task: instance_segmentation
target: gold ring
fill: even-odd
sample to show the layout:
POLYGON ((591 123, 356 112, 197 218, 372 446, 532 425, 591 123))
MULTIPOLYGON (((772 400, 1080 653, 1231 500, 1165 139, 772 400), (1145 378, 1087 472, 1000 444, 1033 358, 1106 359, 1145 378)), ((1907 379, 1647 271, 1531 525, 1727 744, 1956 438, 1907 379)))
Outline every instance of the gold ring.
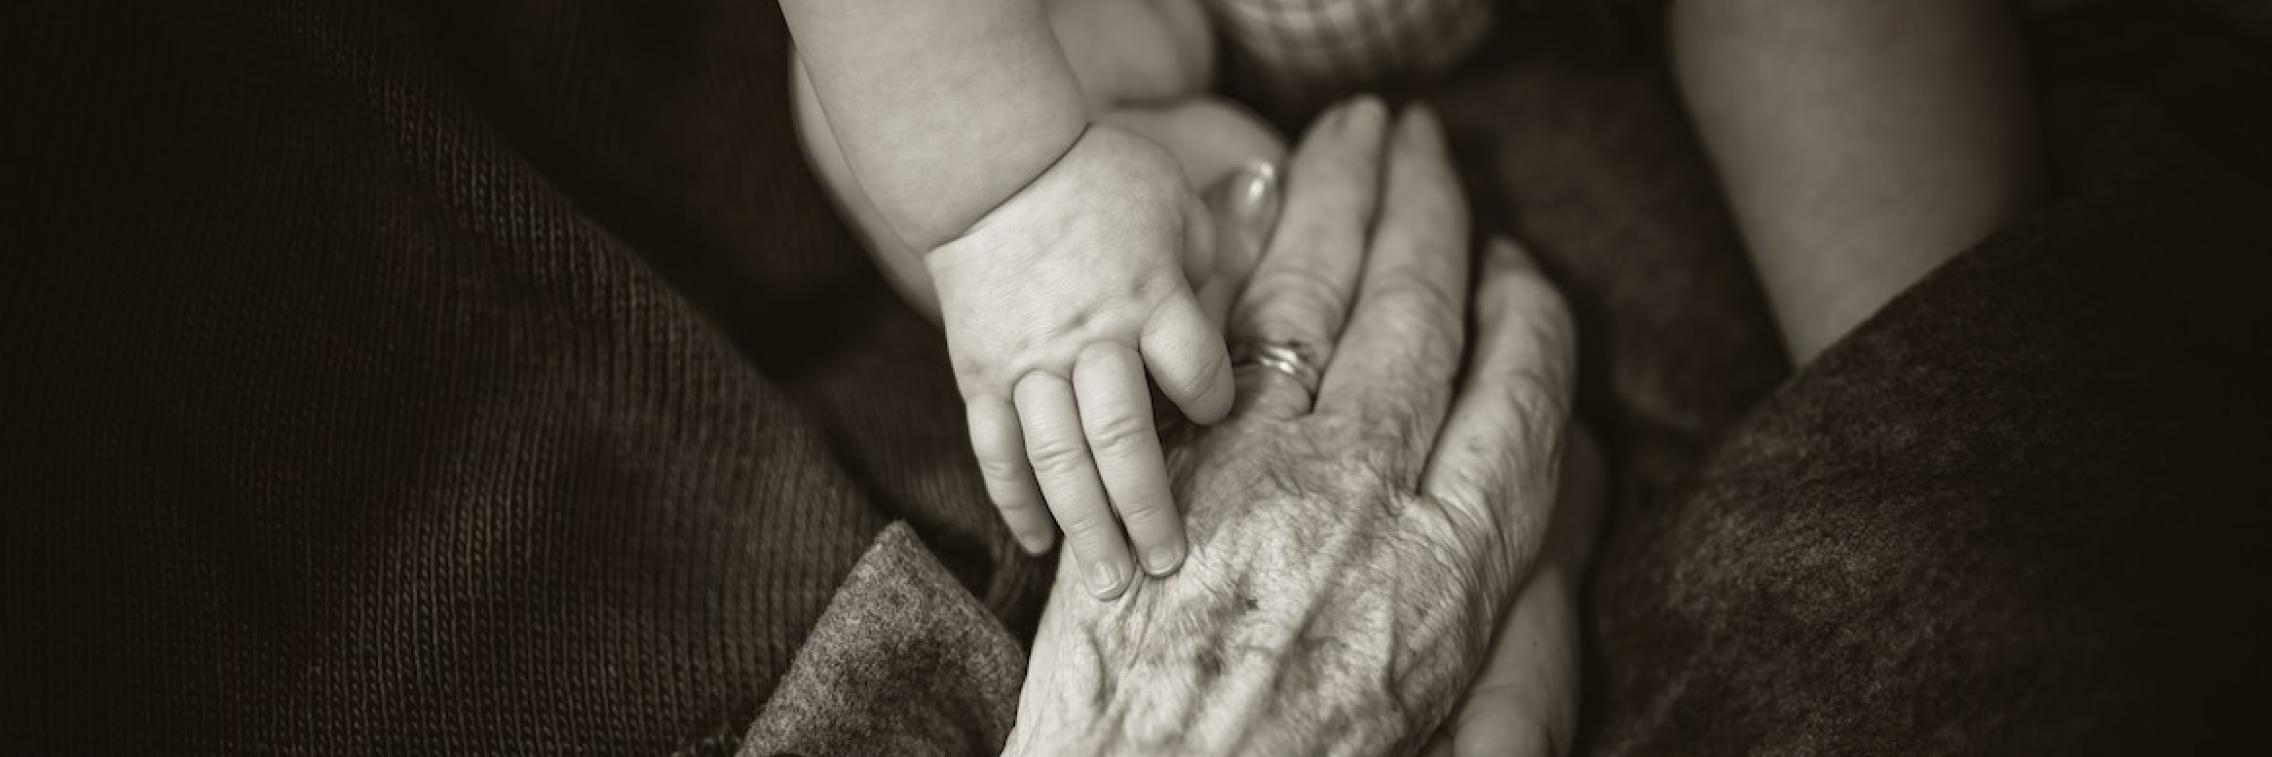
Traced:
POLYGON ((1267 367, 1293 378, 1313 402, 1320 386, 1322 374, 1308 347, 1301 342, 1286 340, 1263 340, 1252 342, 1235 343, 1232 358, 1233 366, 1257 365, 1267 367))

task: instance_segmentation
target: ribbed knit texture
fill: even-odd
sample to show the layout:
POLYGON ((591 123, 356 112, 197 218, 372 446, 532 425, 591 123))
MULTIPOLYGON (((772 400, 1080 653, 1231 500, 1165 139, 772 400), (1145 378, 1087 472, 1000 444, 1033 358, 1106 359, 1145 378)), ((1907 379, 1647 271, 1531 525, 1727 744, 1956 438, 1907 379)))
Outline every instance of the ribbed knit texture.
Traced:
MULTIPOLYGON (((1031 635, 1049 564, 1018 556, 980 495, 937 332, 891 299, 795 155, 783 90, 787 49, 777 10, 765 2, 124 3, 0 5, 0 587, 0 753, 723 753, 735 749, 804 648, 792 686, 801 726, 779 732, 801 744, 910 744, 979 752, 1004 718, 1005 640, 1031 635), (974 727, 935 735, 894 704, 913 697, 974 727), (881 562, 839 593, 863 553, 881 562)), ((1661 70, 1534 59, 1456 77, 1439 99, 1483 227, 1518 231, 1566 291, 1581 323, 1581 410, 1607 442, 1619 488, 1589 600, 1588 748, 1609 754, 2176 752, 2250 727, 2263 699, 2261 441, 2262 258, 2271 126, 2243 111, 2268 87, 2262 48, 2160 4, 2136 4, 2039 31, 2060 187, 2049 210, 1952 263, 1788 382, 1763 304, 1661 70)))
POLYGON ((989 754, 1000 750, 1013 724, 1025 670, 1025 650, 944 571, 906 525, 888 526, 847 578, 741 746, 740 757, 769 757, 777 754, 840 755, 989 754))
POLYGON ((771 4, 92 3, 0 10, 5 218, 0 220, 0 462, 0 639, 0 752, 657 752, 738 740, 846 572, 890 518, 914 522, 965 586, 1013 620, 1036 607, 1046 565, 1014 557, 961 446, 961 417, 935 331, 892 300, 828 209, 793 148, 785 107, 786 36, 771 4))

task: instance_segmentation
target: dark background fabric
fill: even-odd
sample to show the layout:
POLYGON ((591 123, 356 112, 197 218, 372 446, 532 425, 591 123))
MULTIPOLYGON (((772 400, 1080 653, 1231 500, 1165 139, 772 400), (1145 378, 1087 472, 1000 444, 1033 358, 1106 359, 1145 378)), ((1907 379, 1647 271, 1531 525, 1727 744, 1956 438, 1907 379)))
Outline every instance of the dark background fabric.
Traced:
POLYGON ((737 754, 743 756, 867 754, 984 754, 999 751, 1013 726, 1026 668, 1026 649, 945 571, 910 527, 897 522, 886 528, 848 576, 752 725, 737 754))
MULTIPOLYGON (((2190 272, 2228 270, 2272 239, 2246 222, 2260 190, 2199 175, 2127 176, 2003 233, 1906 294, 1735 423, 1669 499, 1633 502, 1604 554, 1593 596, 1600 661, 1592 746, 1598 754, 1915 754, 2128 754, 2225 748, 2247 733, 2262 702, 2264 598, 2249 587, 2261 573, 2265 516, 2245 473, 2264 447, 2249 437, 2265 416, 2259 392, 2262 313, 2250 297, 2260 278, 2207 281, 2190 272)), ((2131 123, 2124 138, 2159 142, 2131 123)))
MULTIPOLYGON (((1656 415, 1618 391, 1609 414, 1627 413, 1628 490, 1612 523, 1590 598, 1593 650, 1585 743, 1596 754, 2125 754, 2246 749, 2265 703, 2267 598, 2255 587, 2269 525, 2253 470, 2272 448, 2256 432, 2267 420, 2265 265, 2272 115, 2243 93, 2272 91, 2272 60, 2263 41, 2181 6, 2100 4, 2033 25, 2031 36, 2055 181, 2046 207, 1935 272, 1809 366, 1754 402, 1690 402, 1691 409, 1745 407, 1732 423, 1704 422, 1703 446, 1649 431, 1656 415)), ((1603 277, 1573 266, 1576 291, 1615 292, 1681 275, 1674 267, 1625 268, 1603 277)), ((1608 345, 1613 375, 1680 354, 1679 347, 1608 345)), ((1674 384, 1741 389, 1750 371, 1674 384)), ((1650 306, 1609 306, 1610 324, 1650 306)), ((1693 327, 1649 332, 1657 338, 1708 334, 1693 327)))
MULTIPOLYGON (((1051 563, 1019 557, 980 496, 937 334, 891 298, 793 151, 784 89, 786 37, 769 2, 19 3, 0 11, 0 387, 0 752, 731 752, 855 563, 895 519, 1015 638, 1031 634, 1051 563)), ((1585 24, 1510 26, 1491 55, 1437 91, 1484 225, 1519 233, 1568 291, 1581 323, 1581 411, 1607 441, 1620 487, 1589 605, 1588 747, 1612 753, 2151 751, 2229 736, 2256 705, 2260 512, 2261 296, 2267 124, 2247 107, 2266 87, 2260 43, 2171 4, 2112 4, 2036 30, 2062 185, 2050 208, 1940 272, 1803 373, 1791 377, 1699 150, 1647 45, 1647 33, 1585 24)))
POLYGON ((1012 557, 960 448, 960 413, 935 335, 889 297, 833 217, 791 146, 785 108, 785 37, 772 5, 230 3, 13 5, 4 11, 6 215, 0 222, 4 485, 0 752, 521 751, 659 752, 738 739, 845 573, 888 519, 909 519, 967 587, 1011 620, 1034 612, 1048 565, 1012 557))
POLYGON ((1588 600, 1589 657, 1580 751, 1603 754, 2147 753, 2239 744, 2264 702, 2262 552, 2267 523, 2251 472, 2268 448, 2251 430, 2265 423, 2263 257, 2272 117, 2246 93, 2272 90, 2266 43, 2216 16, 2178 5, 2101 3, 2030 25, 2055 185, 2043 210, 1944 267, 1798 375, 1790 375, 1732 228, 1660 70, 1598 51, 1632 46, 1633 26, 1575 48, 1538 42, 1439 91, 1461 149, 1483 218, 1534 243, 1580 315, 1581 413, 1607 440, 1618 491, 1588 600))

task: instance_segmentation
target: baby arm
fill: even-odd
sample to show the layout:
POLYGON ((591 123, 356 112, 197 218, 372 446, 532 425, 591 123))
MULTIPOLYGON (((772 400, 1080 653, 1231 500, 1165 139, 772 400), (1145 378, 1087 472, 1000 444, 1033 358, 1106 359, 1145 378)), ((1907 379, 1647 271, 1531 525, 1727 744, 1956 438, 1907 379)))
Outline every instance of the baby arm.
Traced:
POLYGON ((2001 0, 1673 0, 1668 25, 1681 89, 1719 173, 1792 355, 1802 364, 1942 262, 2011 220, 2031 198, 2040 174, 2034 106, 2009 2, 2001 0))
POLYGON ((1219 328, 1206 316, 1189 283, 1212 267, 1213 224, 1172 155, 1117 125, 1088 123, 1080 90, 1036 3, 1005 0, 791 0, 785 3, 813 93, 841 157, 866 197, 847 204, 881 220, 920 257, 938 297, 959 387, 967 404, 973 444, 990 495, 1026 549, 1046 550, 1059 524, 1096 595, 1117 596, 1134 576, 1128 541, 1133 541, 1147 572, 1166 573, 1181 565, 1185 548, 1181 517, 1171 498, 1151 410, 1147 373, 1192 420, 1209 423, 1228 413, 1232 383, 1219 328))
POLYGON ((955 371, 967 408, 973 446, 990 496, 1027 550, 1048 549, 1053 515, 1092 593, 1107 598, 1119 595, 1135 576, 1128 544, 1132 541, 1146 572, 1161 575, 1179 568, 1186 550, 1182 518, 1170 495, 1145 375, 1193 421, 1214 422, 1230 411, 1232 379, 1220 328, 1207 315, 1190 284, 1212 266, 1215 227, 1173 159, 1158 144, 1112 125, 1093 125, 1065 157, 958 239, 929 253, 924 261, 936 287, 955 371))
POLYGON ((913 249, 928 251, 954 238, 1070 151, 1089 121, 1082 93, 1038 0, 783 0, 782 5, 810 81, 843 157, 888 226, 913 249))

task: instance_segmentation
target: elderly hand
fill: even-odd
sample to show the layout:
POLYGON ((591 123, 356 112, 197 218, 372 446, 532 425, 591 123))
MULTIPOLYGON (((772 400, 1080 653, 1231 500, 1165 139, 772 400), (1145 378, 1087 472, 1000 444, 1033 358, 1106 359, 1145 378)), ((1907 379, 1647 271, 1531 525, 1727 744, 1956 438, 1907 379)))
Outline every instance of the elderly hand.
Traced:
POLYGON ((1579 694, 1579 636, 1577 599, 1582 576, 1589 561, 1604 495, 1605 480, 1599 453, 1581 427, 1573 426, 1545 552, 1506 613, 1487 659, 1453 714, 1444 722, 1424 752, 1427 757, 1550 757, 1569 753, 1577 721, 1579 694))
POLYGON ((1191 551, 1181 574, 1141 584, 1109 603, 1087 599, 1075 571, 1062 571, 1036 640, 1009 753, 1364 754, 1416 750, 1453 708, 1489 652, 1501 613, 1533 568, 1552 516, 1571 392, 1572 329, 1563 304, 1516 247, 1500 241, 1489 244, 1472 310, 1478 338, 1468 345, 1469 233, 1464 205, 1433 116, 1415 107, 1389 133, 1385 107, 1366 98, 1322 116, 1291 161, 1281 222, 1231 318, 1233 342, 1257 347, 1267 359, 1240 365, 1238 403, 1225 423, 1180 431, 1169 462, 1176 499, 1187 504, 1191 551))

